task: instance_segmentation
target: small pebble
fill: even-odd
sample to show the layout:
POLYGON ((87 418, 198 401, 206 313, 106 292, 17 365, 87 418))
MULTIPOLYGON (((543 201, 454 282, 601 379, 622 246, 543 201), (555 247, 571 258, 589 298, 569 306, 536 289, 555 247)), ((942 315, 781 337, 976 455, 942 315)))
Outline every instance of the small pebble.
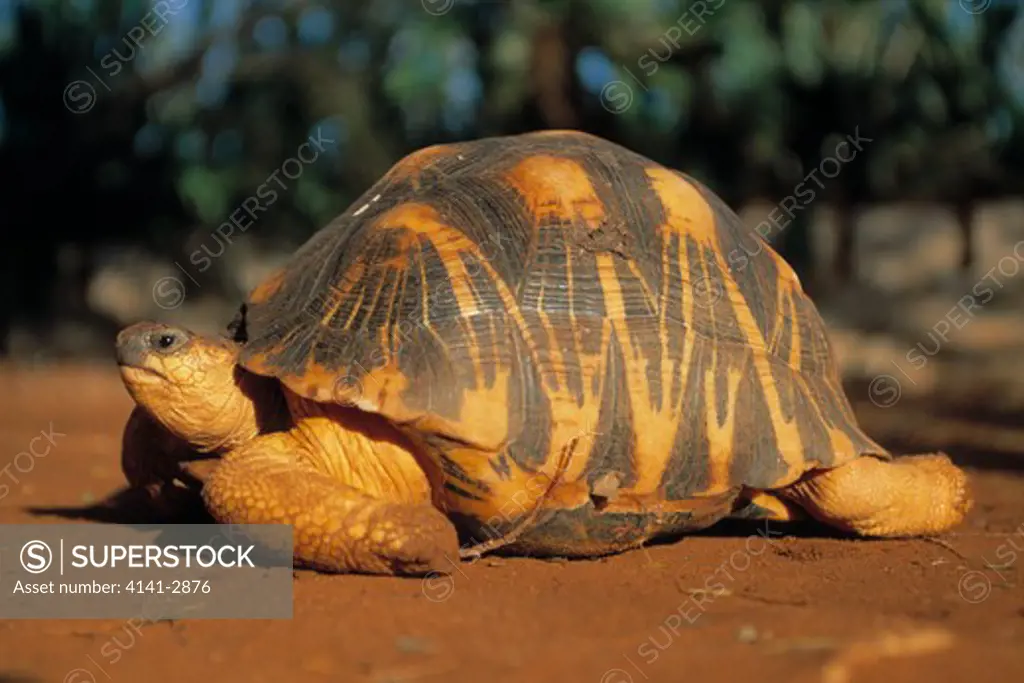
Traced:
POLYGON ((410 636, 400 636, 395 639, 395 646, 398 651, 404 653, 411 654, 428 653, 433 649, 430 643, 426 640, 418 637, 410 636))
POLYGON ((754 643, 758 638, 758 633, 756 628, 751 625, 745 625, 738 630, 737 635, 737 640, 742 643, 754 643))

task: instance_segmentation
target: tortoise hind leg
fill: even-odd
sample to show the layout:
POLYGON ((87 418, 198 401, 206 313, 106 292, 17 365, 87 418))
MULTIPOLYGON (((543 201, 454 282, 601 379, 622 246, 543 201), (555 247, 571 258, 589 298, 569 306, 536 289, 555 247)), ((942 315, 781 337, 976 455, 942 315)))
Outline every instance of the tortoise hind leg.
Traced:
POLYGON ((888 461, 869 456, 859 457, 835 469, 811 473, 796 483, 777 491, 778 495, 800 505, 813 517, 832 526, 866 536, 897 537, 938 534, 960 523, 973 503, 966 476, 944 453, 903 457, 888 461))
POLYGON ((732 519, 742 519, 763 520, 783 522, 794 522, 807 520, 808 516, 800 506, 785 499, 772 492, 753 490, 745 490, 738 500, 738 504, 736 510, 728 516, 732 519))
POLYGON ((397 503, 374 498, 318 470, 298 457, 304 446, 289 433, 275 433, 259 437, 225 457, 205 483, 203 497, 209 511, 218 522, 236 524, 289 524, 293 526, 294 557, 297 564, 329 572, 413 575, 431 572, 449 572, 460 557, 455 528, 436 508, 427 504, 397 503))

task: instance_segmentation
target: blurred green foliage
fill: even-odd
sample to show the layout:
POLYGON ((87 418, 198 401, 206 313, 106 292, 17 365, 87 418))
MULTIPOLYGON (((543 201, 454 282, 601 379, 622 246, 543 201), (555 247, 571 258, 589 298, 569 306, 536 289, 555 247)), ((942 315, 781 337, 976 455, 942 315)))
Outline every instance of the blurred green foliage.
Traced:
MULTIPOLYGON (((14 323, 90 314, 84 293, 102 249, 128 244, 182 263, 313 134, 334 140, 244 233, 254 245, 290 250, 345 207, 402 155, 424 145, 543 128, 578 128, 601 135, 705 180, 730 203, 785 197, 847 135, 858 131, 873 142, 826 185, 824 199, 844 210, 867 201, 908 197, 961 204, 1021 193, 1024 164, 1024 10, 1018 0, 507 0, 366 0, 355 2, 224 0, 0 0, 0 170, 4 175, 3 247, 0 265, 0 353, 14 323)), ((800 219, 782 237, 784 252, 800 270, 806 266, 807 220, 800 219)), ((204 291, 231 290, 230 282, 211 279, 204 291)))

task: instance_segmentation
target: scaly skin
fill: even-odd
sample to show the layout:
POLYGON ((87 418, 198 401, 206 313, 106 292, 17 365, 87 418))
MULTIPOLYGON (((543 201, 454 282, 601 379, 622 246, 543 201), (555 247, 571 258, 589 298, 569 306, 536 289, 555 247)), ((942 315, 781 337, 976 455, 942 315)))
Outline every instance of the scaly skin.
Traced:
POLYGON ((810 472, 792 485, 773 491, 748 492, 749 507, 744 508, 742 517, 786 522, 803 520, 810 517, 831 526, 860 536, 890 538, 939 534, 961 523, 973 504, 966 475, 942 453, 897 457, 890 461, 865 456, 833 469, 810 472))
POLYGON ((373 497, 313 467, 302 456, 302 444, 289 432, 260 436, 250 444, 226 455, 203 489, 203 497, 211 514, 221 523, 260 524, 285 523, 294 525, 295 558, 304 565, 324 571, 383 574, 421 574, 432 571, 449 571, 458 560, 458 545, 454 528, 444 515, 428 503, 402 503, 373 497))
POLYGON ((125 385, 144 413, 133 415, 126 430, 125 476, 138 485, 152 486, 155 478, 164 481, 189 450, 222 455, 203 483, 203 499, 212 516, 221 523, 280 523, 293 525, 295 563, 325 571, 382 574, 418 574, 450 571, 459 554, 455 528, 430 502, 430 484, 421 459, 402 438, 381 419, 348 409, 322 407, 289 394, 291 428, 281 431, 267 430, 266 407, 274 398, 253 387, 261 380, 236 366, 238 347, 226 340, 203 337, 177 327, 142 322, 122 331, 117 342, 118 363, 125 385), (153 469, 138 465, 145 459, 143 442, 155 435, 149 447, 158 451, 153 469), (143 418, 150 418, 184 445, 176 446, 143 418))
POLYGON ((858 458, 835 469, 810 474, 794 484, 778 492, 780 496, 801 506, 813 517, 832 526, 864 536, 881 537, 901 537, 941 533, 960 523, 973 504, 966 476, 945 454, 930 454, 904 457, 886 461, 871 457, 858 458))

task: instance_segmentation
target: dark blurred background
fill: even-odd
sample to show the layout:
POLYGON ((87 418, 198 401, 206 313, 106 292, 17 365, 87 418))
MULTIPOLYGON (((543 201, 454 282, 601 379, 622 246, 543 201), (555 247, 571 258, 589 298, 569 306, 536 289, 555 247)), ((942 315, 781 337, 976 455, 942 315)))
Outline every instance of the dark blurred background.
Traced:
POLYGON ((0 355, 20 365, 109 356, 113 334, 122 325, 150 316, 219 331, 241 296, 406 153, 429 144, 547 128, 576 128, 596 133, 704 180, 796 267, 830 324, 845 374, 878 406, 896 389, 941 398, 950 386, 990 411, 1012 403, 1024 382, 1008 382, 1024 343, 1020 268, 1024 255, 1024 9, 1020 0, 369 0, 342 2, 230 0, 0 0, 0 227, 0 355), (799 206, 792 221, 772 222, 786 204, 799 206), (966 314, 953 311, 968 294, 978 305, 966 314))

